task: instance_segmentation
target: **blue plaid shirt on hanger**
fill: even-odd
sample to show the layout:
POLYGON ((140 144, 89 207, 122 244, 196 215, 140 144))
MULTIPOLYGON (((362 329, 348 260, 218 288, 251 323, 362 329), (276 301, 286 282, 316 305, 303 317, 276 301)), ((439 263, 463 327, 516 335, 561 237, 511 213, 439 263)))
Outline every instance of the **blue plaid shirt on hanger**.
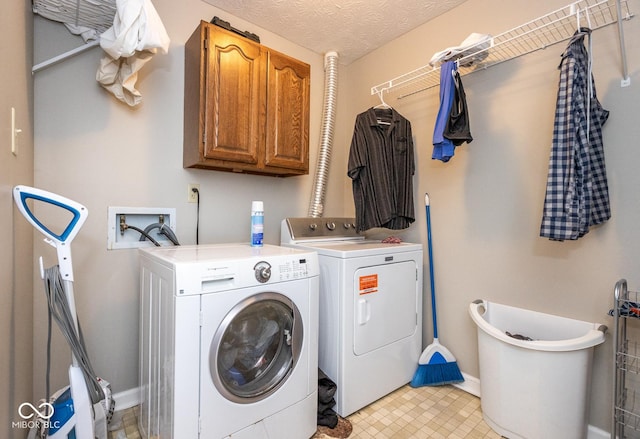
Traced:
POLYGON ((584 36, 590 34, 590 30, 581 29, 572 39, 562 56, 553 135, 543 215, 540 231, 540 236, 556 240, 575 240, 585 235, 591 226, 602 223, 611 218, 602 134, 602 127, 608 118, 609 112, 602 108, 596 96, 589 55, 584 45, 584 36))

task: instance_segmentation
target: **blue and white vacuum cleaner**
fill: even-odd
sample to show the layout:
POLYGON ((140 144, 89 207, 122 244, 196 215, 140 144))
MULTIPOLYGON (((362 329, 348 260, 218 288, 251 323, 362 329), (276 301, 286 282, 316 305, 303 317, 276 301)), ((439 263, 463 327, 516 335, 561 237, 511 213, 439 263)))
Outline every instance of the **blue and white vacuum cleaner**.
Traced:
POLYGON ((28 186, 15 186, 13 192, 14 200, 20 212, 38 231, 45 235, 45 241, 57 249, 58 265, 48 269, 43 268, 42 256, 40 260, 40 271, 45 285, 49 306, 49 342, 47 360, 47 372, 50 360, 51 320, 55 320, 71 348, 72 356, 72 363, 69 368, 69 385, 49 396, 49 377, 47 376, 47 397, 39 406, 43 410, 38 415, 37 428, 31 429, 28 438, 44 437, 52 439, 107 439, 107 425, 113 413, 114 404, 109 383, 96 376, 88 357, 76 311, 73 289, 73 271, 70 245, 87 218, 89 212, 83 205, 56 194, 28 186), (33 206, 39 203, 44 203, 61 209, 70 219, 59 234, 51 230, 55 227, 45 225, 33 212, 33 206))

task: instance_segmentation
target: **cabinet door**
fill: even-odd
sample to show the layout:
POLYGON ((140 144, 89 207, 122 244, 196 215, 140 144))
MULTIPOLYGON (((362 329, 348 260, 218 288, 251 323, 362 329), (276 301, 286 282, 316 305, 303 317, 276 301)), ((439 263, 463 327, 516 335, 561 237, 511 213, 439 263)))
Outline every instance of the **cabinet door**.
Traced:
POLYGON ((308 173, 309 114, 310 70, 309 65, 272 50, 269 50, 267 69, 267 110, 265 165, 269 166, 300 170, 300 173, 308 173))
POLYGON ((265 73, 261 46, 210 24, 206 49, 206 77, 203 85, 206 89, 204 119, 204 158, 253 164, 257 164, 264 132, 263 86, 261 79, 265 73))

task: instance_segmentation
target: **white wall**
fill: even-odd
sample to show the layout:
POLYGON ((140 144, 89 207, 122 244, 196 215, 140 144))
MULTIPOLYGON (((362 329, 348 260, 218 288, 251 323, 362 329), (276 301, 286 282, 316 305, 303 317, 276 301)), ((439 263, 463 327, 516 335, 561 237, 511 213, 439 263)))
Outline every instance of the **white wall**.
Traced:
MULTIPOLYGON (((438 87, 398 101, 390 97, 386 100, 412 122, 417 159, 417 171, 414 179, 417 220, 403 235, 405 239, 427 243, 423 194, 430 193, 440 342, 453 352, 462 371, 478 377, 476 329, 467 312, 470 301, 482 299, 613 326, 607 312, 612 306, 613 285, 621 276, 628 279, 631 287, 640 288, 637 251, 640 246, 640 205, 638 201, 640 150, 636 147, 640 132, 638 120, 640 96, 640 22, 636 19, 624 23, 632 87, 620 88, 621 68, 616 25, 593 32, 594 73, 599 100, 612 113, 603 131, 613 218, 606 224, 576 242, 552 242, 538 236, 545 190, 559 73, 557 67, 566 44, 559 44, 515 60, 463 77, 470 115, 473 143, 459 147, 449 164, 431 160, 433 127, 439 105, 438 87)), ((354 121, 355 115, 380 101, 370 95, 370 87, 427 64, 434 52, 458 44, 472 32, 498 34, 566 5, 560 1, 532 2, 521 0, 471 0, 348 66, 344 88, 349 90, 349 105, 343 120, 354 121)), ((608 431, 610 423, 612 376, 612 332, 605 343, 595 349, 590 423, 608 431)), ((430 301, 425 300, 425 344, 431 341, 430 301)), ((353 125, 341 128, 342 143, 348 143, 353 125)), ((640 9, 640 1, 629 1, 633 13, 640 9)), ((425 299, 429 293, 428 275, 425 277, 425 299)))
MULTIPOLYGON (((138 386, 138 263, 136 250, 107 250, 107 207, 115 206, 176 207, 177 234, 183 244, 195 244, 196 205, 187 203, 187 184, 200 183, 201 204, 200 243, 248 242, 251 200, 263 200, 265 205, 265 243, 280 244, 280 222, 284 217, 307 216, 319 139, 324 69, 323 55, 314 53, 214 8, 201 0, 191 0, 177 4, 170 0, 155 0, 154 4, 171 38, 169 55, 156 55, 142 70, 137 85, 145 101, 137 108, 132 109, 116 100, 96 83, 95 74, 102 50, 93 49, 35 74, 36 140, 35 174, 36 186, 61 194, 88 206, 89 218, 72 244, 75 278, 75 292, 79 314, 96 371, 111 383, 115 393, 138 386), (209 20, 216 14, 237 28, 249 30, 259 35, 263 44, 311 64, 310 162, 312 171, 308 176, 278 178, 182 168, 183 78, 184 43, 202 20, 209 20)), ((36 62, 40 62, 77 44, 60 24, 36 19, 36 62)), ((44 387, 44 345, 46 341, 46 311, 40 286, 36 283, 34 394, 42 395, 44 387)), ((69 360, 64 342, 57 336, 52 388, 57 388, 66 382, 66 370, 69 360)), ((340 215, 343 207, 342 179, 336 178, 329 183, 326 214, 340 215)), ((47 267, 55 263, 55 253, 37 240, 35 255, 44 254, 47 267)), ((344 161, 344 153, 336 152, 333 160, 344 161)))

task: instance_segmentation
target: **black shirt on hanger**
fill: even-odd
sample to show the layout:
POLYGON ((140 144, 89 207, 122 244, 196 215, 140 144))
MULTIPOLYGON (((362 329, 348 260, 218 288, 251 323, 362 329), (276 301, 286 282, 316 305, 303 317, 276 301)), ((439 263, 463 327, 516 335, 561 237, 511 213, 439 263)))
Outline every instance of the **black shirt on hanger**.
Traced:
POLYGON ((352 179, 352 183, 356 214, 356 230, 363 231, 375 227, 382 227, 395 230, 407 228, 415 219, 413 199, 413 177, 415 170, 413 140, 410 122, 392 108, 371 108, 356 117, 348 164, 348 176, 352 179))

